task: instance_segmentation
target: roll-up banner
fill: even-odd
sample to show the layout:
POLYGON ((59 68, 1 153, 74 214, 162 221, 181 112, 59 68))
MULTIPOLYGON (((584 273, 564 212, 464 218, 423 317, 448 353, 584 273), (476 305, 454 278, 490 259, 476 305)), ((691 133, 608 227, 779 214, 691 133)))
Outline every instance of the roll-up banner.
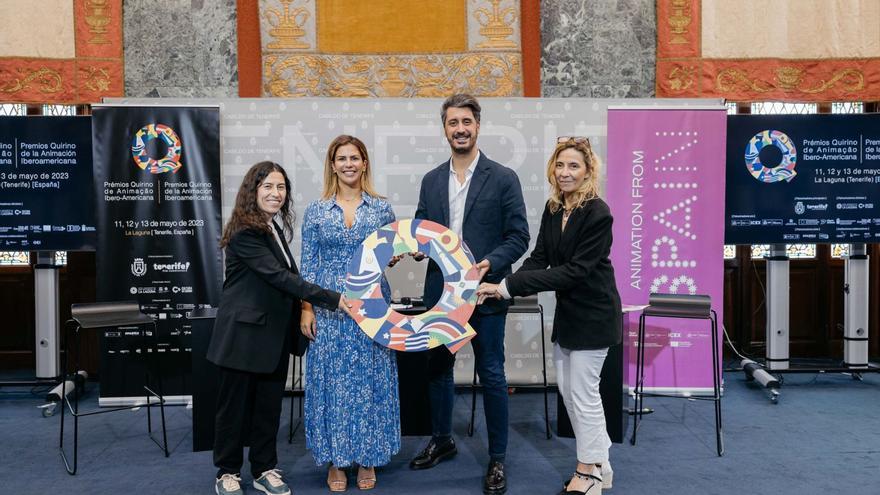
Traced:
MULTIPOLYGON (((708 106, 700 108, 608 108, 608 177, 606 189, 607 200, 614 215, 612 259, 621 300, 626 305, 647 305, 650 293, 709 294, 720 325, 723 320, 723 269, 726 108, 708 106)), ((713 390, 710 321, 663 318, 648 318, 646 328, 645 359, 645 391, 709 396, 713 390)), ((638 326, 636 315, 625 336, 629 356, 635 356, 638 326)), ((634 385, 635 357, 629 364, 629 383, 634 385)))
POLYGON ((144 371, 150 359, 156 359, 160 368, 164 395, 171 402, 183 402, 190 396, 191 344, 191 326, 185 314, 192 309, 214 307, 219 303, 222 280, 222 259, 218 245, 221 233, 219 111, 217 107, 163 107, 95 105, 93 109, 92 124, 97 227, 97 301, 137 300, 145 313, 156 319, 158 327, 155 337, 148 329, 127 326, 102 330, 100 365, 101 387, 100 405, 127 404, 143 400, 144 371))
POLYGON ((91 127, 89 117, 66 117, 9 116, 0 118, 0 226, 0 251, 33 250, 94 250, 96 237, 92 201, 93 193, 91 127))
POLYGON ((732 115, 728 117, 727 186, 738 193, 727 196, 726 242, 730 244, 787 243, 880 243, 880 117, 876 114, 825 115, 732 115))

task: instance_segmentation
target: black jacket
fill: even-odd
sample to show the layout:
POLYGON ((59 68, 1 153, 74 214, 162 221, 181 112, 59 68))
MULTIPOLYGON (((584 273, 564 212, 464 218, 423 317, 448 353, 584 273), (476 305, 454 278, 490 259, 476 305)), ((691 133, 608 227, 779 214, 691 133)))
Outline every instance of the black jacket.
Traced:
POLYGON ((552 213, 545 204, 539 233, 534 250, 517 272, 505 278, 508 290, 512 296, 523 296, 551 290, 556 291, 557 301, 551 340, 567 349, 578 350, 597 349, 611 346, 621 342, 621 304, 609 255, 612 242, 612 217, 606 203, 598 197, 571 212, 564 233, 561 229, 563 210, 552 213))
MULTIPOLYGON (((302 279, 285 243, 284 249, 293 265, 288 269, 280 246, 271 234, 251 229, 246 229, 234 234, 226 248, 226 267, 223 291, 207 356, 208 360, 220 366, 257 373, 273 372, 285 352, 305 347, 299 344, 299 339, 305 339, 299 329, 301 299, 328 309, 337 309, 340 297, 339 293, 321 288, 302 279)), ((282 230, 274 225, 280 236, 282 230)))
MULTIPOLYGON (((491 265, 484 281, 498 283, 511 272, 511 265, 525 253, 528 247, 529 235, 525 206, 519 179, 514 171, 490 159, 481 152, 471 180, 465 203, 462 231, 462 237, 477 263, 487 258, 491 265)), ((450 161, 446 161, 426 174, 422 180, 418 205, 414 218, 431 220, 445 226, 450 227, 449 194, 450 161)), ((444 280, 440 267, 431 260, 426 273, 424 300, 427 307, 431 309, 439 300, 443 292, 444 280)), ((477 312, 490 314, 508 310, 509 302, 492 299, 477 307, 477 312)))

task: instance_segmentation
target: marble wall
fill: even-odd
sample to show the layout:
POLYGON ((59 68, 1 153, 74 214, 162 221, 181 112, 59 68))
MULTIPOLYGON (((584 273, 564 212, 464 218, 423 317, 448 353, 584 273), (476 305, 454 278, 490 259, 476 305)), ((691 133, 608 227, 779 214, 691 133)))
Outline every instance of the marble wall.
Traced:
POLYGON ((145 97, 234 97, 238 95, 236 16, 236 0, 125 0, 124 5, 125 95, 145 97))
POLYGON ((656 48, 655 0, 541 0, 542 67, 541 71, 542 93, 544 97, 599 97, 603 98, 654 97, 656 48))
MULTIPOLYGON (((655 20, 655 0, 541 0, 542 67, 541 71, 542 93, 544 97, 654 97, 656 35, 655 20)), ((124 5, 125 72, 125 95, 130 96, 165 97, 233 97, 238 95, 235 0, 125 0, 124 5)))

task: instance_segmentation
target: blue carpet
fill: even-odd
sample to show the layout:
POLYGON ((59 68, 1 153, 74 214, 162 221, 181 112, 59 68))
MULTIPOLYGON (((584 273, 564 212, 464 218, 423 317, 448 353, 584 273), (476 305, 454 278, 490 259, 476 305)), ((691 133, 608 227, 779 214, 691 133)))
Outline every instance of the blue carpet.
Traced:
MULTIPOLYGON (((741 373, 727 373, 723 403, 725 456, 715 456, 713 404, 676 399, 646 399, 646 405, 655 409, 640 425, 638 445, 613 445, 611 456, 615 472, 613 494, 879 494, 880 485, 880 376, 868 374, 861 382, 844 375, 787 375, 779 404, 770 403, 762 390, 745 381, 741 373)), ((210 452, 191 453, 191 412, 182 407, 167 408, 168 439, 173 453, 166 459, 146 435, 146 411, 114 413, 81 418, 79 474, 67 476, 58 453, 58 416, 43 419, 37 406, 44 402, 26 388, 0 388, 0 481, 3 493, 30 494, 67 493, 157 493, 168 494, 213 493, 213 469, 210 452)), ((574 468, 575 450, 573 439, 545 439, 542 426, 543 402, 540 393, 511 395, 510 444, 507 465, 510 494, 555 494, 574 468)), ((478 494, 486 460, 486 441, 481 409, 475 437, 466 437, 469 395, 457 396, 455 430, 459 448, 459 456, 428 471, 413 472, 406 467, 409 460, 423 445, 425 438, 404 437, 403 448, 390 465, 379 470, 376 494, 478 494)), ((315 465, 305 448, 301 427, 290 446, 286 442, 288 399, 285 403, 279 443, 280 468, 284 470, 296 494, 327 494, 325 468, 315 465)), ((82 409, 89 409, 97 403, 97 385, 91 383, 82 409)), ((350 476, 349 492, 359 492, 350 476)))

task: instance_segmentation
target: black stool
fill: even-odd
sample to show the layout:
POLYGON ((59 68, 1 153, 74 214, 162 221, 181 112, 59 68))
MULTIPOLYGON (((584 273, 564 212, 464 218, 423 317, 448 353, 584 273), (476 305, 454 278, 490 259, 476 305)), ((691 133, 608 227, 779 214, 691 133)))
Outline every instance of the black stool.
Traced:
POLYGON ((644 396, 659 397, 686 398, 697 400, 709 400, 715 402, 715 423, 717 455, 722 457, 723 449, 721 413, 720 369, 718 352, 719 348, 717 325, 717 313, 711 309, 711 298, 707 295, 650 294, 649 306, 642 311, 639 322, 637 350, 636 381, 634 393, 634 417, 631 444, 635 445, 638 426, 643 413, 643 400, 644 396), (711 323, 713 397, 684 397, 675 395, 644 392, 644 373, 645 359, 644 355, 645 339, 645 322, 647 317, 699 319, 708 319, 711 323))
MULTIPOLYGON (((515 385, 516 387, 527 388, 542 388, 544 397, 545 421, 545 430, 547 439, 552 438, 550 428, 548 398, 549 388, 547 378, 547 369, 544 318, 543 308, 538 302, 538 297, 514 298, 511 305, 507 313, 524 314, 530 313, 539 315, 541 334, 541 351, 543 384, 531 384, 515 385)), ((472 402, 470 422, 468 428, 468 435, 473 436, 474 432, 476 401, 478 378, 477 372, 475 364, 471 388, 472 390, 472 402)))
MULTIPOLYGON (((156 337, 156 321, 142 313, 137 302, 112 302, 71 304, 72 319, 65 322, 65 351, 63 359, 62 374, 67 372, 67 365, 70 354, 70 339, 74 339, 77 350, 74 370, 78 370, 80 363, 79 340, 80 330, 97 329, 111 327, 152 325, 151 335, 154 341, 156 337)), ((60 453, 67 471, 71 475, 75 475, 77 468, 78 446, 78 423, 79 417, 124 410, 132 410, 142 406, 130 406, 96 410, 88 412, 79 412, 78 406, 79 398, 79 389, 75 385, 73 392, 74 397, 72 405, 65 391, 66 380, 62 380, 60 427, 60 453), (74 419, 73 458, 72 468, 64 448, 64 427, 65 405, 74 419)), ((150 438, 163 450, 165 457, 169 457, 166 431, 161 379, 156 352, 144 345, 149 360, 151 361, 158 387, 158 393, 150 389, 150 366, 147 366, 144 389, 146 393, 147 425, 150 438), (152 436, 151 408, 156 405, 160 407, 163 439, 161 444, 152 436), (151 404, 151 397, 155 398, 159 401, 151 404)))
POLYGON ((304 410, 304 383, 303 366, 304 356, 292 355, 293 363, 293 368, 299 372, 293 376, 291 385, 290 398, 290 415, 289 422, 288 443, 292 444, 293 437, 295 433, 302 421, 304 410), (294 402, 297 397, 299 397, 298 418, 294 425, 294 402))

